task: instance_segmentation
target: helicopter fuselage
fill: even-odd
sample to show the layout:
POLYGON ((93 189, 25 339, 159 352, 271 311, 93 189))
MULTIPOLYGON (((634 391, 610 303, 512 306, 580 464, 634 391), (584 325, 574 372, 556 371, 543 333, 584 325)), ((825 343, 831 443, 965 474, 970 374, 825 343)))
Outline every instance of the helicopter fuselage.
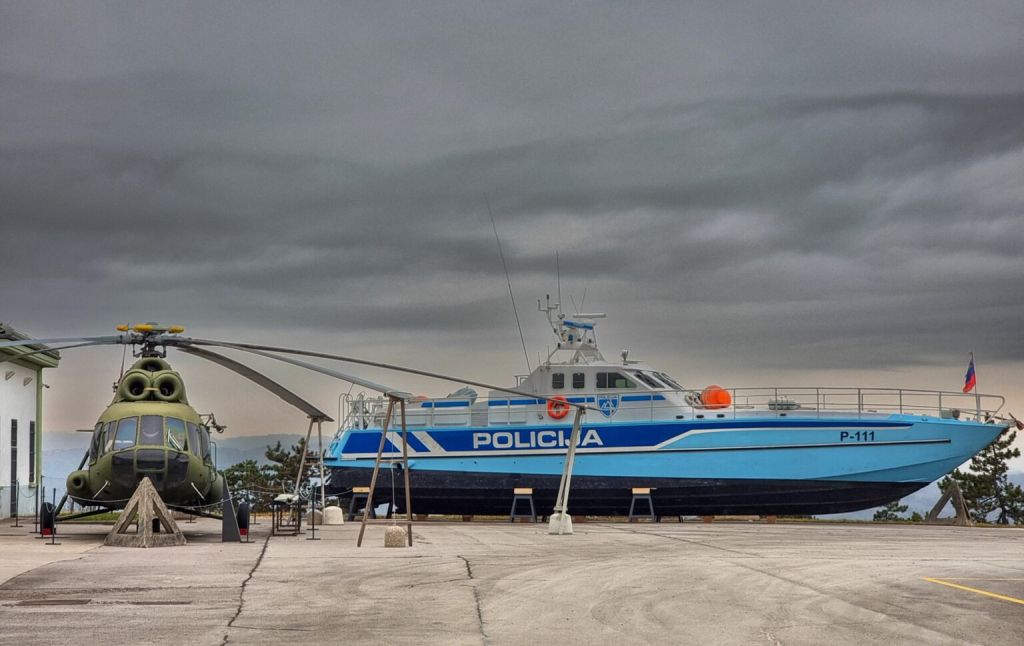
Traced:
POLYGON ((119 383, 115 399, 100 416, 93 431, 85 468, 72 472, 67 479, 67 494, 79 504, 117 509, 124 506, 142 479, 148 477, 167 506, 194 508, 216 504, 223 499, 224 479, 215 469, 209 430, 198 413, 186 401, 181 380, 162 360, 142 360, 119 383))

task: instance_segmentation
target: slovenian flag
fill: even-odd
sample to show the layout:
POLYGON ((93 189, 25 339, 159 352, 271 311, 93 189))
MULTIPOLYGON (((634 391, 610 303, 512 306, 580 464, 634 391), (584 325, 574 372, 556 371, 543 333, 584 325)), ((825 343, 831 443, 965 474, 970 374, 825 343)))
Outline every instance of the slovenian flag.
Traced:
POLYGON ((976 387, 976 380, 975 367, 973 354, 972 352, 971 358, 965 377, 965 381, 962 392, 967 393, 976 387))

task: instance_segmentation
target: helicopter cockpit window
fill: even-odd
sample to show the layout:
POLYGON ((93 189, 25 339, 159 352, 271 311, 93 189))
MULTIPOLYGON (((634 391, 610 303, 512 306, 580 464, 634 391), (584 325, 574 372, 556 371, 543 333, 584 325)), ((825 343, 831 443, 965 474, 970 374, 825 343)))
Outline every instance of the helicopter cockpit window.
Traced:
POLYGON ((122 419, 118 422, 118 426, 113 445, 113 450, 117 451, 133 447, 136 441, 136 433, 138 425, 138 418, 132 417, 122 419))
POLYGON ((164 445, 163 429, 164 425, 163 417, 158 415, 143 415, 141 418, 141 423, 139 435, 139 445, 164 445))
POLYGON ((200 427, 198 432, 201 451, 201 455, 205 463, 210 463, 211 452, 209 432, 208 429, 204 427, 200 427))
POLYGON ((181 451, 186 451, 186 426, 184 420, 173 418, 166 418, 167 434, 168 443, 171 448, 181 451))
POLYGON ((98 422, 94 430, 94 433, 90 447, 90 458, 93 462, 97 457, 103 445, 103 433, 104 423, 98 422))
POLYGON ((188 437, 188 447, 191 452, 198 457, 203 457, 200 449, 199 434, 199 429, 194 423, 187 423, 188 437))
POLYGON ((102 452, 105 453, 112 451, 114 446, 115 435, 117 424, 117 420, 113 421, 110 421, 105 424, 103 435, 104 441, 102 448, 102 452))

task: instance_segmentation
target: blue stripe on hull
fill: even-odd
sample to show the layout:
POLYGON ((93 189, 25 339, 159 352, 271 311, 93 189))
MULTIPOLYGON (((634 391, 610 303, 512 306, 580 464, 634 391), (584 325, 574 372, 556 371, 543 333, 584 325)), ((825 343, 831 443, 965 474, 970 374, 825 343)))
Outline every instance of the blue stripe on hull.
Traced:
MULTIPOLYGON (((734 479, 827 480, 878 482, 931 482, 969 459, 997 436, 1001 427, 956 421, 893 416, 886 419, 858 420, 727 420, 704 422, 585 425, 584 429, 597 429, 603 442, 600 446, 583 446, 576 455, 575 476, 734 479), (870 440, 840 441, 841 433, 875 428, 870 440)), ((445 450, 469 453, 452 457, 438 452, 410 454, 410 467, 414 471, 438 471, 471 473, 556 475, 562 473, 564 447, 533 455, 517 455, 515 450, 474 450, 467 443, 475 432, 508 432, 514 429, 429 429, 429 436, 445 450)), ((345 453, 376 453, 380 431, 348 433, 344 439, 345 453)), ((325 463, 333 467, 372 467, 373 458, 344 459, 335 442, 325 463)), ((410 441, 413 451, 421 450, 410 441)), ((551 426, 532 428, 551 430, 551 426)))

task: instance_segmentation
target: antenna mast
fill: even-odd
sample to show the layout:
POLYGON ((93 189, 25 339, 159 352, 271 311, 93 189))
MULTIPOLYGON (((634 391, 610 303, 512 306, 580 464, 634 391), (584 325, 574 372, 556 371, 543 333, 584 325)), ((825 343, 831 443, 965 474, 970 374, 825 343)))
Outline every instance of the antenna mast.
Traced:
POLYGON ((556 272, 557 294, 559 310, 559 314, 562 312, 561 307, 562 297, 561 299, 560 279, 560 275, 559 256, 556 250, 556 272))
POLYGON ((486 195, 485 196, 485 201, 495 237, 500 257, 506 278, 510 297, 517 326, 527 366, 528 373, 532 371, 523 333, 515 302, 509 274, 506 263, 492 210, 486 195))

